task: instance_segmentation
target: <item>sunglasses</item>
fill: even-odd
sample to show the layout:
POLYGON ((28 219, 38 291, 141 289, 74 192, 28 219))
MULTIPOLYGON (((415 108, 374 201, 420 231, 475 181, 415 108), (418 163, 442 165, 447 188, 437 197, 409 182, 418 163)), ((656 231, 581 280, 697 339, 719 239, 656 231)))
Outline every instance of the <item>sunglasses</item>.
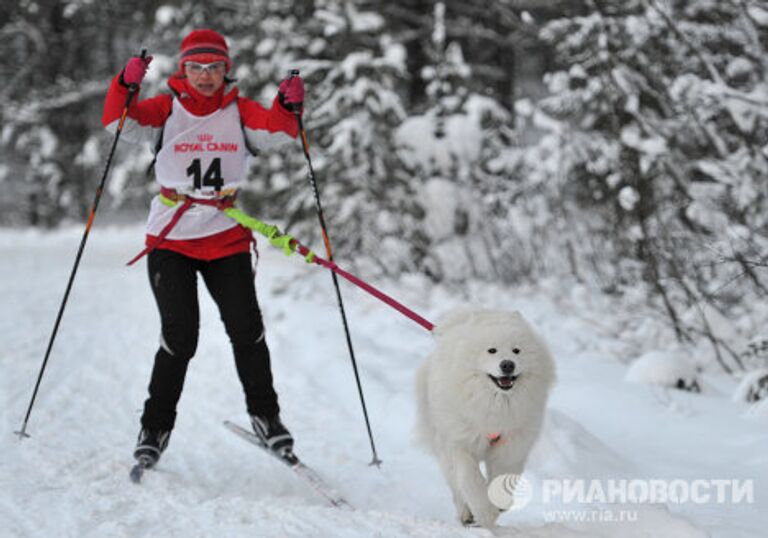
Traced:
POLYGON ((226 62, 220 61, 204 64, 193 62, 185 62, 185 68, 188 73, 195 75, 200 75, 205 71, 212 75, 220 75, 224 73, 226 66, 226 62))

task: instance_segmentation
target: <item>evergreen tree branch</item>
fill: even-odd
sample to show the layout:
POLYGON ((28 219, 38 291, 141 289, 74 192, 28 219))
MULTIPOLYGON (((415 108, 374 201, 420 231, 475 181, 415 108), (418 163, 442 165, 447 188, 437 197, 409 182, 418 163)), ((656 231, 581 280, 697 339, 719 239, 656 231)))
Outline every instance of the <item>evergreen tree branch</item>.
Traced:
POLYGON ((703 52, 681 31, 677 25, 665 11, 656 4, 656 0, 642 0, 643 4, 648 8, 653 10, 660 16, 667 26, 678 38, 700 61, 707 71, 711 79, 718 84, 725 85, 723 78, 713 64, 707 58, 703 52))

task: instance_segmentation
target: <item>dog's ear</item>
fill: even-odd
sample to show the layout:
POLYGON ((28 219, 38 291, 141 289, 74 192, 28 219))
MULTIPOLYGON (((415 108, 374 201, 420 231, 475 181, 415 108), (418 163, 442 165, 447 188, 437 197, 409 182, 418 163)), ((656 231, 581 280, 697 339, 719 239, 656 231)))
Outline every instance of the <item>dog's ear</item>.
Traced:
POLYGON ((471 321, 478 315, 479 311, 476 307, 466 306, 457 307, 442 315, 438 319, 437 323, 433 329, 432 333, 434 337, 439 338, 456 328, 471 321))
POLYGON ((525 327, 529 331, 533 332, 533 329, 530 325, 528 321, 522 313, 516 310, 514 311, 505 312, 506 316, 505 325, 517 328, 521 327, 525 327))
POLYGON ((523 325, 528 326, 527 322, 522 314, 518 311, 491 310, 473 306, 461 306, 453 309, 438 318, 438 321, 432 332, 433 336, 438 339, 462 326, 472 325, 478 323, 496 325, 523 325))

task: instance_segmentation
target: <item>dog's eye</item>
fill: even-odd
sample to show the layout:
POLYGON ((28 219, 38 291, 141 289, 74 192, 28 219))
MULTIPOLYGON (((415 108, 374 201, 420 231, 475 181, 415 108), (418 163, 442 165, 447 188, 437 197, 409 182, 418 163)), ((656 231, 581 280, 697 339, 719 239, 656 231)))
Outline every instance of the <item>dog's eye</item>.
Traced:
POLYGON ((518 348, 513 348, 512 352, 515 354, 519 354, 520 353, 520 349, 518 348))
POLYGON ((494 354, 498 351, 497 350, 496 348, 489 348, 487 353, 494 354))

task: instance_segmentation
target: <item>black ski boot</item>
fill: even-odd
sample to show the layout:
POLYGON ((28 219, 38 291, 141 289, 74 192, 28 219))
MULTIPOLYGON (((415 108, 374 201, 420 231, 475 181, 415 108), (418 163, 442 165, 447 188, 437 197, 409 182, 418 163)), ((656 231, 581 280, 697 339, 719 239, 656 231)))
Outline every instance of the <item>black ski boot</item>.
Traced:
POLYGON ((157 463, 168 444, 171 432, 167 430, 155 430, 144 428, 143 427, 139 434, 136 448, 134 452, 134 457, 141 463, 144 468, 151 468, 157 463))
POLYGON ((283 457, 292 454, 293 442, 293 437, 282 423, 278 415, 271 417, 262 417, 254 415, 250 415, 251 423, 255 434, 265 447, 275 453, 283 457))

